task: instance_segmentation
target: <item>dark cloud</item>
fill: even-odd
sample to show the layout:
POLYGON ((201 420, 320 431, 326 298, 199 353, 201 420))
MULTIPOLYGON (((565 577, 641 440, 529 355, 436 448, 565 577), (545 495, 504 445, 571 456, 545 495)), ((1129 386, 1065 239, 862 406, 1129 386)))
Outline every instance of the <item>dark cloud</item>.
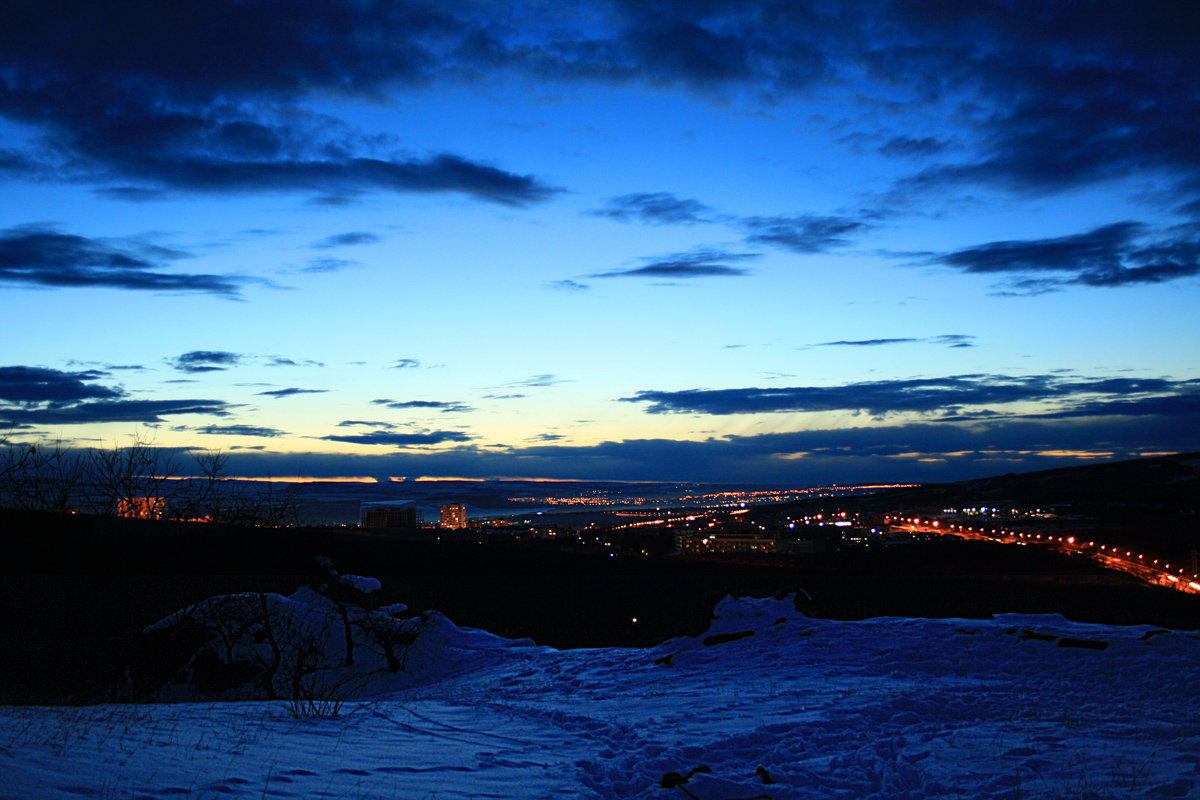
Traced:
POLYGON ((703 440, 633 439, 582 446, 548 442, 518 447, 483 448, 467 445, 427 451, 376 455, 270 453, 231 460, 231 469, 243 475, 296 474, 318 477, 415 474, 484 477, 515 473, 533 477, 643 480, 728 481, 731 474, 743 481, 823 485, 828 483, 946 481, 1093 462, 1098 459, 1135 458, 1148 453, 1200 451, 1200 413, 1189 416, 1098 417, 1087 419, 1005 420, 967 424, 919 423, 707 438, 703 440))
POLYGON ((848 244, 847 235, 865 230, 867 222, 844 217, 803 215, 791 217, 782 216, 766 217, 753 216, 740 218, 739 223, 748 233, 746 241, 752 244, 769 244, 799 253, 819 253, 848 244))
POLYGON ((185 414, 224 416, 229 413, 229 404, 216 400, 185 399, 179 400, 147 400, 122 399, 79 403, 65 406, 21 407, 0 408, 0 424, 12 423, 53 425, 58 424, 82 424, 116 422, 123 422, 148 424, 165 422, 164 417, 185 414))
POLYGON ((338 120, 299 111, 294 102, 308 94, 376 94, 389 84, 421 83, 446 68, 443 49, 477 29, 476 24, 434 8, 373 3, 346 5, 317 2, 180 2, 169 7, 137 0, 101 9, 80 0, 59 0, 36 10, 12 4, 0 35, 0 113, 43 130, 40 150, 12 154, 0 167, 24 176, 114 183, 113 195, 145 200, 145 193, 164 190, 227 193, 303 190, 343 199, 363 191, 456 192, 516 207, 546 199, 556 191, 537 180, 448 153, 420 157, 390 152, 338 120))
MULTIPOLYGON (((1061 411, 1037 415, 1040 418, 1051 419, 1110 416, 1152 416, 1169 418, 1176 417, 1200 418, 1200 391, 1194 389, 1190 392, 1134 399, 1112 399, 1083 402, 1072 408, 1061 411)), ((1195 387, 1197 382, 1190 382, 1191 386, 1195 387)))
POLYGON ((24 405, 45 403, 59 405, 84 401, 111 400, 121 397, 124 393, 117 389, 97 385, 93 382, 105 376, 105 372, 94 370, 67 372, 46 368, 22 366, 0 367, 0 400, 24 405))
POLYGON ((238 365, 243 357, 236 353, 225 351, 190 351, 172 359, 168 359, 168 363, 175 369, 190 373, 199 373, 225 370, 238 365))
POLYGON ((450 154, 442 154, 425 159, 392 160, 362 157, 325 160, 230 161, 212 157, 183 158, 125 165, 129 173, 138 165, 147 179, 159 181, 171 188, 210 193, 238 193, 305 190, 316 191, 367 189, 422 193, 457 192, 509 206, 522 206, 546 200, 560 190, 543 185, 531 176, 511 173, 450 154))
POLYGON ((654 224, 690 224, 711 221, 705 217, 712 212, 711 208, 697 200, 680 198, 670 193, 658 192, 656 193, 637 193, 610 198, 604 208, 596 210, 592 214, 625 222, 633 220, 654 224))
POLYGON ((1117 287, 1161 283, 1200 275, 1200 239, 1190 234, 1171 231, 1156 234, 1139 222, 1121 222, 1100 227, 1084 233, 1037 240, 997 241, 936 256, 930 261, 968 273, 1010 276, 1004 286, 1014 293, 1037 293, 1074 285, 1117 287))
POLYGON ((249 279, 233 276, 162 272, 163 261, 187 258, 187 254, 135 238, 116 241, 102 240, 62 233, 52 227, 24 226, 0 231, 0 282, 15 285, 27 285, 62 288, 71 287, 95 287, 158 292, 205 293, 232 298, 239 297, 241 288, 249 279))
POLYGON ((209 435, 218 435, 263 437, 272 438, 288 434, 282 431, 274 428, 240 424, 232 424, 228 425, 210 425, 192 428, 193 432, 209 435))
POLYGON ((302 394, 325 393, 330 390, 318 389, 307 389, 292 387, 282 389, 270 390, 257 393, 258 395, 269 396, 277 399, 302 394))
POLYGON ((369 427, 373 427, 385 429, 392 429, 397 427, 391 423, 380 421, 358 420, 345 420, 338 423, 338 427, 357 427, 362 426, 369 427))
POLYGON ((1176 381, 1160 378, 1142 379, 1076 378, 1064 375, 1003 376, 982 374, 919 379, 860 382, 838 386, 755 388, 714 390, 642 391, 631 397, 621 398, 624 402, 648 403, 648 413, 686 413, 720 415, 752 413, 839 411, 865 412, 878 416, 907 412, 926 414, 956 414, 961 407, 1019 403, 1058 403, 1064 406, 1050 411, 1066 412, 1089 407, 1096 395, 1123 401, 1149 395, 1163 397, 1174 393, 1194 391, 1197 381, 1176 381))
POLYGON ((409 358, 402 358, 395 361, 390 367, 394 369, 404 369, 417 368, 421 366, 421 362, 417 359, 409 358))
POLYGON ((977 92, 988 99, 992 110, 979 118, 980 158, 928 171, 920 179, 933 184, 984 180, 1020 189, 1055 190, 1118 178, 1137 172, 1157 172, 1171 179, 1192 179, 1200 170, 1200 159, 1190 143, 1200 79, 1200 58, 1194 45, 1200 33, 1200 9, 1185 0, 1156 0, 1135 6, 1115 0, 1078 4, 1038 4, 1034 2, 954 4, 938 0, 911 1, 893 6, 896 37, 878 50, 873 60, 878 74, 888 73, 926 93, 977 92), (905 69, 908 79, 892 71, 905 69))
POLYGON ((676 254, 662 259, 648 259, 648 263, 641 267, 592 274, 587 277, 594 278, 633 277, 660 278, 677 278, 682 279, 704 277, 743 276, 750 274, 748 269, 730 265, 759 258, 759 254, 743 253, 733 253, 711 250, 701 250, 696 252, 676 254))
MULTIPOLYGON (((1153 171, 1194 190, 1200 167, 1194 136, 1200 73, 1200 10, 1189 0, 1095 0, 1089 3, 1001 2, 954 3, 949 0, 864 0, 851 11, 840 4, 790 0, 743 3, 667 0, 594 2, 572 15, 552 13, 535 4, 336 3, 233 0, 107 3, 56 0, 49 5, 10 3, 0 35, 0 113, 40 129, 47 144, 37 155, 9 150, 0 160, 12 175, 87 169, 119 188, 167 187, 224 191, 305 188, 339 200, 364 189, 451 191, 517 204, 543 199, 549 191, 538 181, 462 160, 460 174, 434 159, 372 155, 364 138, 330 123, 301 125, 293 119, 296 101, 308 95, 380 95, 390 89, 525 76, 541 83, 578 81, 687 87, 705 95, 752 95, 764 101, 825 85, 849 87, 882 110, 921 107, 951 113, 974 129, 968 155, 960 163, 935 167, 920 176, 926 186, 984 180, 1015 188, 1053 190, 1153 171)), ((939 138, 893 136, 882 147, 887 155, 941 155, 939 138)))
POLYGON ((311 245, 317 249, 330 249, 339 247, 374 243, 380 241, 381 237, 374 233, 359 231, 353 231, 329 236, 311 245))
POLYGON ((399 447, 405 447, 440 444, 448 442, 466 442, 474 437, 459 431, 435 431, 406 433, 387 430, 377 430, 361 434, 333 434, 321 437, 325 440, 364 445, 381 445, 399 447))
MULTIPOLYGON (((613 53, 632 53, 640 75, 651 81, 680 82, 709 89, 730 84, 758 89, 770 96, 808 87, 818 81, 854 81, 862 73, 875 83, 872 88, 856 82, 862 100, 875 99, 880 109, 895 108, 897 96, 934 110, 943 104, 974 129, 973 153, 959 163, 931 168, 909 185, 923 188, 983 181, 1021 190, 1052 191, 1156 171, 1194 198, 1200 165, 1194 134, 1200 88, 1200 8, 1187 0, 1152 0, 1134 5, 1120 0, 1048 4, 1032 0, 968 3, 933 0, 859 3, 852 14, 837 6, 811 2, 695 3, 663 1, 623 5, 627 27, 614 35, 613 53), (645 29, 678 33, 646 36, 645 29)), ((885 155, 940 155, 944 148, 938 138, 895 136, 883 145, 885 155)))

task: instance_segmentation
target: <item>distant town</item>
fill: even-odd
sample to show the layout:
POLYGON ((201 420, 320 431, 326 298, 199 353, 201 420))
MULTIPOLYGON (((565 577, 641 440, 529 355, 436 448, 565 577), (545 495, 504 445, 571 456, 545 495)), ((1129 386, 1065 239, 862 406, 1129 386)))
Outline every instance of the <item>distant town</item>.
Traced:
POLYGON ((220 528, 266 528, 317 531, 337 537, 388 541, 497 543, 594 554, 616 558, 677 556, 681 558, 773 561, 916 545, 974 540, 1082 557, 1132 576, 1144 584, 1200 595, 1196 497, 1199 461, 1189 454, 942 484, 836 484, 799 488, 762 485, 523 480, 428 480, 408 482, 257 482, 228 477, 215 463, 206 479, 173 477, 152 448, 131 448, 135 458, 75 459, 72 473, 32 448, 9 468, 0 487, 4 507, 19 511, 61 512, 112 520, 137 520, 199 525, 195 532, 220 528))
POLYGON ((1068 508, 971 505, 918 510, 862 511, 844 503, 825 503, 826 510, 804 513, 796 509, 797 501, 832 500, 916 485, 863 485, 687 495, 687 501, 708 501, 705 505, 646 508, 634 507, 608 508, 599 497, 542 497, 540 505, 570 507, 561 513, 470 518, 463 503, 442 504, 435 521, 426 521, 422 512, 412 505, 365 505, 359 527, 363 533, 412 539, 466 538, 536 542, 565 549, 603 550, 615 556, 658 556, 674 553, 695 557, 754 556, 758 557, 812 555, 849 549, 899 547, 920 542, 971 540, 1037 547, 1056 552, 1087 557, 1107 567, 1133 575, 1144 583, 1200 595, 1200 566, 1194 542, 1186 555, 1172 562, 1167 556, 1102 541, 1068 508))

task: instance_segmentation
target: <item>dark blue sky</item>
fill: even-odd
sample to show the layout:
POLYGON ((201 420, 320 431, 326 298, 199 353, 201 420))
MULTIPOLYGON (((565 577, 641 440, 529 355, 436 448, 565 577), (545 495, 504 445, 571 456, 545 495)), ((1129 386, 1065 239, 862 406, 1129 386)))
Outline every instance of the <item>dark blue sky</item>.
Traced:
POLYGON ((941 479, 1200 448, 1200 141, 1200 7, 1192 2, 600 2, 583 4, 371 2, 60 2, 0 2, 0 341, 0 427, 10 441, 60 438, 82 446, 142 436, 168 447, 225 449, 236 471, 281 476, 490 476, 819 482, 941 479))

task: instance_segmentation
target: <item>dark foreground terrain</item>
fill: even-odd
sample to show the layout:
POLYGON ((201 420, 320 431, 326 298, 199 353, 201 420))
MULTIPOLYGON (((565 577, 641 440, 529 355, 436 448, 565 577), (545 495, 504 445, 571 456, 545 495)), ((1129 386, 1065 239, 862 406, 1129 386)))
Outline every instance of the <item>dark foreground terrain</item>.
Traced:
POLYGON ((1141 586, 1127 575, 1103 570, 1085 559, 1058 555, 1033 548, 957 540, 788 558, 747 560, 623 557, 558 551, 511 543, 388 541, 322 529, 267 531, 184 524, 130 523, 36 514, 4 514, 0 521, 11 538, 31 546, 28 556, 7 556, 0 571, 0 643, 0 703, 75 702, 102 699, 128 665, 141 659, 142 628, 179 608, 214 594, 254 590, 288 593, 316 577, 315 556, 327 555, 341 572, 374 576, 383 582, 379 603, 405 602, 414 610, 437 609, 459 624, 557 647, 650 646, 670 637, 703 631, 716 601, 726 595, 766 596, 803 590, 813 598, 800 604, 806 614, 842 620, 882 616, 983 617, 1002 612, 1060 613, 1072 620, 1121 624, 1143 623, 1178 629, 1200 629, 1200 597, 1141 586))

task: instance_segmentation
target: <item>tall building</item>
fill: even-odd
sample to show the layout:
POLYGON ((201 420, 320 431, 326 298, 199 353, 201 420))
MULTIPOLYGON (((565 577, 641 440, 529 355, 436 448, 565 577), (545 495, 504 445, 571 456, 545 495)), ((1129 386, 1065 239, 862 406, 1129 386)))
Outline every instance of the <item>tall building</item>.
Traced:
POLYGON ((415 507, 387 506, 370 506, 361 509, 361 527, 369 529, 415 530, 423 525, 423 515, 415 507))
POLYGON ((455 530, 462 529, 467 526, 465 505, 457 504, 441 505, 440 512, 440 527, 455 530))

